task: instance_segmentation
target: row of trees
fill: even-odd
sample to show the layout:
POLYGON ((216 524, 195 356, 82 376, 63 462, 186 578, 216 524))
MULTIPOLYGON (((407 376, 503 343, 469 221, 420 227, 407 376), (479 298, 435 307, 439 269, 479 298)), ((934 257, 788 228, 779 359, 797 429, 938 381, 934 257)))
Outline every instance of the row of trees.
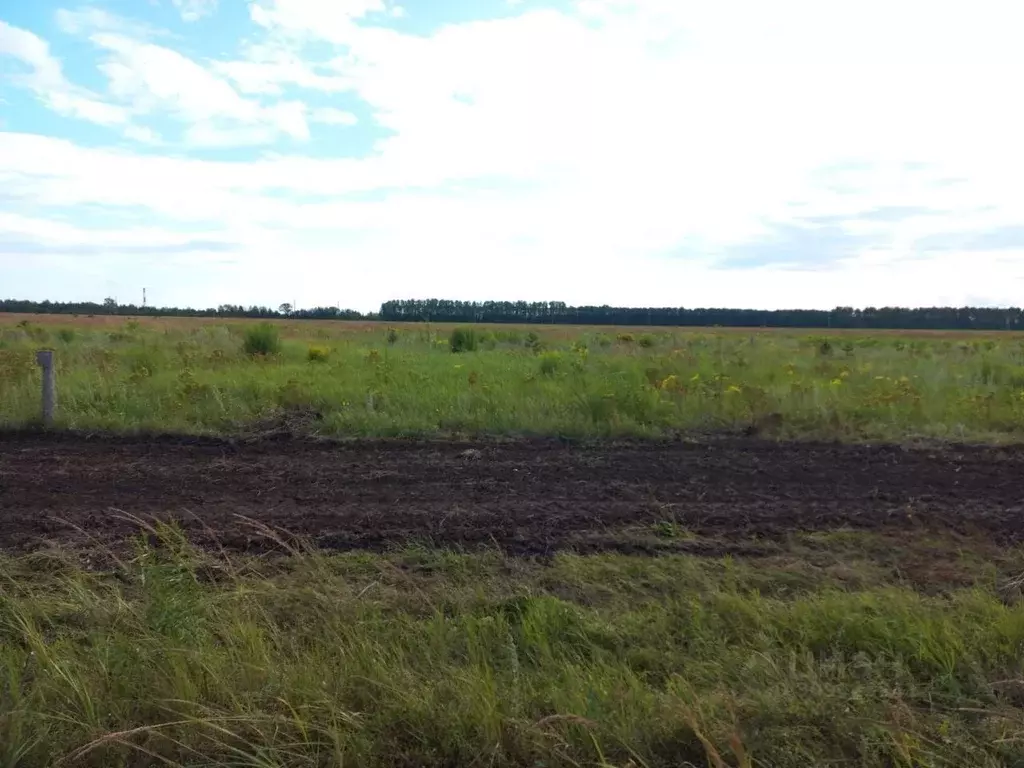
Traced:
POLYGON ((179 317, 276 318, 358 320, 373 317, 354 310, 331 307, 323 307, 295 310, 288 304, 282 304, 276 309, 263 306, 248 306, 223 304, 215 308, 200 309, 188 308, 142 306, 131 304, 121 304, 109 297, 101 303, 91 302, 54 302, 48 301, 36 302, 24 300, 0 300, 0 312, 19 313, 86 315, 162 316, 179 317))
POLYGON ((425 321, 448 322, 580 324, 595 325, 769 327, 794 328, 1013 330, 1024 330, 1024 310, 1017 308, 983 308, 971 307, 905 308, 893 307, 860 309, 841 307, 831 310, 765 310, 709 308, 632 308, 602 306, 569 306, 561 302, 472 302, 430 299, 420 300, 389 301, 382 305, 379 318, 386 321, 425 321))
POLYGON ((962 307, 908 308, 893 307, 860 309, 841 307, 831 310, 764 310, 700 308, 633 308, 602 306, 570 306, 562 302, 474 302, 432 299, 388 301, 382 305, 379 313, 363 313, 353 310, 325 307, 297 310, 286 303, 277 308, 223 304, 216 308, 202 309, 125 305, 108 298, 103 302, 36 302, 24 300, 0 300, 0 312, 89 315, 162 316, 360 320, 380 320, 390 322, 526 323, 649 326, 699 326, 805 328, 979 330, 1024 330, 1024 310, 1017 308, 962 307))

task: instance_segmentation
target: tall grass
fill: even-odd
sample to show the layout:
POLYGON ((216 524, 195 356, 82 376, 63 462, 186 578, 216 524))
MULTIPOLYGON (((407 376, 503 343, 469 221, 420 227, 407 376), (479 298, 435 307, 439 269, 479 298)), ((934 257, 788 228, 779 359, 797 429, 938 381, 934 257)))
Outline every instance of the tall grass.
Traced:
POLYGON ((27 768, 56 765, 417 766, 490 765, 601 766, 1000 766, 1024 761, 1024 718, 1017 707, 1024 640, 1024 607, 982 585, 929 596, 882 579, 850 591, 838 580, 791 567, 683 557, 561 556, 546 564, 509 560, 498 554, 461 554, 411 549, 385 556, 300 553, 275 561, 214 556, 193 550, 170 531, 162 531, 159 545, 83 565, 66 555, 37 555, 0 559, 0 765, 27 768))
POLYGON ((274 325, 264 322, 246 329, 244 333, 243 349, 245 353, 251 356, 260 355, 264 356, 278 354, 281 348, 278 330, 274 325))
MULTIPOLYGON (((323 415, 317 429, 326 434, 556 433, 586 435, 654 435, 682 431, 751 430, 772 436, 862 439, 925 437, 959 440, 1018 440, 1024 437, 1024 341, 1014 335, 963 340, 928 336, 817 336, 796 334, 674 331, 646 334, 643 346, 629 331, 616 335, 582 329, 493 330, 484 334, 458 328, 450 335, 425 326, 392 333, 385 326, 205 324, 194 328, 153 324, 92 329, 83 326, 57 346, 59 421, 66 427, 224 432, 262 421, 286 404, 307 406, 323 415), (276 354, 251 354, 258 347, 276 354)), ((35 328, 0 328, 0 423, 17 424, 35 420, 39 406, 35 328)))

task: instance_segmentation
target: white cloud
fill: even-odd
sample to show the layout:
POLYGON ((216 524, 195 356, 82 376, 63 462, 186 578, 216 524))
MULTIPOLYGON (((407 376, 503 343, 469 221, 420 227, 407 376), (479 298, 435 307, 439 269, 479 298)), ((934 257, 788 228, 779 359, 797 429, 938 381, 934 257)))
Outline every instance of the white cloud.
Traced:
POLYGON ((127 127, 124 132, 126 137, 143 144, 158 145, 164 143, 159 135, 152 129, 142 126, 133 125, 127 127))
POLYGON ((194 22, 206 16, 211 15, 215 12, 218 4, 218 0, 172 0, 173 5, 178 9, 183 20, 187 22, 194 22))
MULTIPOLYGON (((52 219, 41 219, 21 215, 0 212, 0 233, 9 237, 23 237, 41 245, 74 248, 85 246, 90 247, 124 248, 144 245, 156 249, 169 246, 183 245, 196 238, 193 234, 171 231, 155 227, 104 229, 92 229, 73 225, 52 219)), ((205 239, 210 243, 224 242, 220 233, 204 233, 205 239)))
POLYGON ((0 20, 0 55, 7 55, 21 62, 30 71, 13 77, 14 83, 30 90, 51 109, 63 115, 107 126, 126 125, 129 116, 124 109, 106 102, 87 90, 73 85, 65 77, 60 63, 50 52, 48 44, 33 33, 8 24, 0 20))
POLYGON ((351 83, 345 78, 335 75, 326 75, 316 72, 292 52, 261 47, 261 49, 249 51, 249 59, 211 62, 211 70, 231 80, 242 93, 261 95, 281 95, 286 87, 292 85, 311 90, 330 92, 339 92, 351 89, 351 83))
POLYGON ((110 57, 99 66, 108 79, 110 95, 126 103, 138 114, 169 113, 190 126, 185 136, 189 138, 201 137, 199 144, 222 143, 217 137, 239 134, 260 138, 257 143, 266 143, 281 134, 301 139, 309 138, 303 106, 295 102, 280 102, 268 107, 238 94, 231 85, 192 60, 171 49, 117 34, 97 33, 90 38, 93 43, 110 53, 110 57), (237 125, 219 126, 217 121, 230 121, 237 125))
MULTIPOLYGON (((151 145, 164 141, 153 128, 134 123, 141 116, 172 117, 185 124, 184 140, 203 147, 218 146, 268 144, 284 136, 304 141, 309 138, 305 104, 295 100, 281 100, 268 104, 241 95, 226 78, 172 49, 145 40, 159 32, 88 6, 76 11, 61 10, 57 15, 58 25, 67 33, 88 35, 88 39, 107 55, 98 67, 107 79, 107 93, 100 95, 70 82, 46 41, 35 34, 0 21, 0 54, 16 58, 28 71, 11 78, 15 84, 33 91, 48 108, 67 116, 106 126, 120 127, 125 137, 151 145)), ((309 74, 318 87, 333 78, 309 74)), ((341 121, 341 114, 327 112, 324 122, 341 121)), ((301 78, 298 71, 283 77, 277 69, 277 79, 301 78)), ((273 79, 264 92, 274 92, 273 79)), ((261 66, 250 62, 234 66, 261 66)), ((247 79, 253 81, 258 78, 251 72, 247 79)))
POLYGON ((353 113, 335 108, 327 107, 313 109, 310 115, 310 119, 315 122, 333 125, 349 126, 353 126, 358 123, 358 119, 353 113))
POLYGON ((32 33, 8 24, 0 20, 0 52, 18 59, 33 70, 32 76, 42 83, 52 86, 63 84, 63 75, 58 61, 50 54, 48 45, 41 39, 32 33))
POLYGON ((387 12, 387 7, 382 0, 335 0, 331 3, 320 0, 253 0, 249 7, 252 20, 259 26, 270 29, 279 28, 295 33, 303 33, 308 35, 343 43, 356 29, 356 21, 369 15, 387 12))
POLYGON ((148 112, 167 107, 185 120, 192 121, 224 116, 247 121, 255 118, 258 111, 257 105, 240 97, 227 83, 213 76, 193 61, 170 49, 117 35, 104 33, 91 36, 92 42, 112 53, 111 58, 99 66, 109 80, 109 90, 114 97, 131 103, 139 111, 148 112))
POLYGON ((83 6, 73 10, 58 8, 54 16, 61 31, 67 34, 83 34, 95 31, 119 32, 141 38, 166 36, 166 32, 139 21, 125 18, 93 6, 83 6))

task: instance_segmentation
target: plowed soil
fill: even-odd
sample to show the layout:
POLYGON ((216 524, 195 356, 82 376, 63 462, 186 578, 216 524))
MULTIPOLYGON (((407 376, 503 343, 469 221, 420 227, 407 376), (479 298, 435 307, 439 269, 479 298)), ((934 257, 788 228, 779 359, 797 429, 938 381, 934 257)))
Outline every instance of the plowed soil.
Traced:
POLYGON ((957 446, 922 448, 774 442, 735 439, 694 442, 613 442, 573 444, 551 439, 472 442, 392 440, 327 442, 293 439, 238 441, 169 437, 123 437, 36 433, 0 433, 0 549, 27 549, 49 542, 112 542, 140 529, 131 516, 175 520, 192 536, 234 549, 261 549, 269 545, 257 522, 307 538, 324 547, 380 549, 413 541, 459 547, 496 546, 514 554, 546 554, 568 548, 585 551, 687 549, 703 538, 773 541, 794 532, 840 528, 959 532, 1011 543, 1024 538, 1024 447, 957 446), (685 536, 658 536, 658 531, 685 531, 685 536))

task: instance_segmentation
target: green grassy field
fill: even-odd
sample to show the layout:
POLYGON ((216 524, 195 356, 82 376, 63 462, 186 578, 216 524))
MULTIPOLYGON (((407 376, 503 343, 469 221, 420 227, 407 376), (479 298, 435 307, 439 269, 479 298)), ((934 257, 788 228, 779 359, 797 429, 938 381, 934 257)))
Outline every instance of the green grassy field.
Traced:
POLYGON ((717 558, 560 555, 546 562, 408 548, 387 555, 298 553, 273 560, 198 553, 165 531, 161 544, 115 555, 51 553, 0 561, 0 766, 90 765, 375 766, 884 766, 1004 766, 1024 763, 1024 720, 1020 708, 1024 611, 1015 575, 1024 570, 1024 555, 984 545, 973 555, 957 540, 892 541, 877 535, 842 533, 795 536, 788 547, 755 562, 717 558))
MULTIPOLYGON (((795 531, 776 540, 708 542, 710 553, 726 543, 733 556, 580 554, 518 559, 499 551, 459 552, 405 544, 385 553, 325 553, 290 545, 264 557, 194 548, 171 528, 129 542, 0 554, 0 768, 63 766, 391 766, 577 768, 877 766, 911 768, 1024 766, 1024 549, 957 535, 795 531)), ((1018 335, 797 333, 769 331, 507 327, 478 327, 470 340, 449 327, 300 322, 276 324, 279 346, 248 322, 2 316, 0 320, 0 425, 17 428, 37 421, 40 385, 34 350, 56 350, 60 427, 229 434, 287 429, 324 435, 558 434, 592 436, 744 431, 782 439, 1019 441, 1024 435, 1024 338, 1018 335), (263 342, 271 354, 251 354, 263 342)), ((668 520, 651 535, 702 543, 668 520)))
POLYGON ((33 351, 44 345, 56 349, 60 425, 73 428, 233 433, 281 422, 324 435, 493 434, 637 435, 748 429, 771 436, 874 439, 1019 440, 1024 432, 1024 338, 1017 335, 851 334, 493 326, 474 329, 476 350, 452 353, 450 327, 298 322, 278 324, 280 347, 273 355, 247 355, 244 342, 254 323, 107 319, 77 321, 6 316, 0 323, 0 424, 19 425, 39 418, 39 386, 33 351))

